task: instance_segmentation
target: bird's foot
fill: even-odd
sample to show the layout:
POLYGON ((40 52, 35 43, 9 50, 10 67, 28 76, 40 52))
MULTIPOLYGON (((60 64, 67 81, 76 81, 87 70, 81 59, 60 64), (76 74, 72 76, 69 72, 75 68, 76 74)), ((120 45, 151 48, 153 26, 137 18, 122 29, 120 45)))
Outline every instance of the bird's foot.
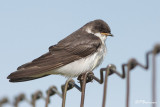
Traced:
POLYGON ((87 73, 84 73, 78 76, 77 80, 81 83, 84 81, 85 75, 87 75, 86 79, 86 83, 94 81, 93 80, 92 75, 94 75, 94 73, 92 72, 88 72, 90 73, 85 74, 87 73))

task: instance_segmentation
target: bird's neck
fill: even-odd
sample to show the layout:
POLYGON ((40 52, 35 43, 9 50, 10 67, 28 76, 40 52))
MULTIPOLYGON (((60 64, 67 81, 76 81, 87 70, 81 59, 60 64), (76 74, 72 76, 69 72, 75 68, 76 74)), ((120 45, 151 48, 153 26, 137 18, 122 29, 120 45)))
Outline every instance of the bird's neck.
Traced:
POLYGON ((94 35, 100 38, 103 44, 105 44, 105 41, 107 37, 99 33, 95 33, 94 35))
POLYGON ((99 37, 103 44, 105 44, 105 41, 107 37, 103 35, 100 33, 94 33, 90 30, 92 29, 87 28, 89 29, 86 29, 86 32, 89 33, 93 34, 98 37, 99 37))

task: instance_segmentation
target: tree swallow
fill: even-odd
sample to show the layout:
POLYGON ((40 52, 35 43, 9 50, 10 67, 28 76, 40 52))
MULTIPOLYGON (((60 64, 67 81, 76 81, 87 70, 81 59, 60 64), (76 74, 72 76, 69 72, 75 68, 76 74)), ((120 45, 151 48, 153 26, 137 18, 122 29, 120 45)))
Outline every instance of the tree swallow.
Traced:
POLYGON ((14 72, 10 74, 7 78, 8 78, 10 82, 18 82, 27 81, 39 78, 53 74, 59 74, 64 76, 70 78, 76 77, 88 71, 93 71, 96 67, 100 65, 103 60, 106 53, 106 48, 105 41, 107 37, 108 36, 112 36, 110 28, 107 23, 102 20, 95 20, 86 24, 82 27, 65 38, 57 43, 58 44, 49 47, 49 52, 48 52, 36 59, 28 63, 24 64, 17 68, 17 71, 14 72))

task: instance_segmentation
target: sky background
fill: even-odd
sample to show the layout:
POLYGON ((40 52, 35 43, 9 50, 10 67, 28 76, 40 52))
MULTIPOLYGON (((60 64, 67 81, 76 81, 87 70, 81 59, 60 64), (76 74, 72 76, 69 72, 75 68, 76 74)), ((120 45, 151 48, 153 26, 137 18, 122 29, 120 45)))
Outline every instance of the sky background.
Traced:
MULTIPOLYGON (((10 102, 14 102, 14 97, 23 92, 24 92, 29 100, 31 99, 31 94, 39 90, 43 91, 44 97, 47 89, 53 85, 57 86, 58 90, 61 91, 61 85, 65 83, 66 79, 65 77, 55 75, 31 81, 19 83, 11 83, 6 79, 9 74, 17 69, 17 67, 38 57, 48 51, 48 47, 55 44, 60 40, 64 38, 88 22, 97 19, 101 19, 107 22, 111 28, 112 34, 114 34, 114 38, 107 38, 106 44, 107 46, 107 55, 104 61, 94 72, 97 77, 99 77, 99 69, 106 66, 111 63, 116 65, 118 71, 121 72, 121 65, 126 62, 131 58, 135 58, 142 63, 145 64, 145 53, 153 48, 154 44, 160 43, 160 0, 87 0, 83 1, 71 0, 0 0, 0 66, 0 99, 5 96, 9 97, 10 102)), ((135 101, 140 100, 151 101, 151 65, 150 68, 147 72, 137 66, 131 73, 131 84, 130 107, 150 107, 150 104, 136 104, 135 101)), ((124 107, 125 103, 126 89, 126 79, 122 80, 116 74, 109 77, 107 101, 107 107, 124 107)), ((102 102, 102 94, 103 86, 94 81, 93 83, 88 84, 86 88, 85 107, 100 107, 102 102)), ((81 94, 75 89, 68 91, 66 103, 66 107, 78 107, 80 103, 80 98, 81 94)), ((56 95, 51 98, 51 104, 48 106, 61 107, 61 99, 56 95)), ((40 100, 35 104, 39 107, 44 107, 45 101, 40 100)), ((157 107, 160 106, 160 91, 157 94, 157 107)), ((25 102, 20 104, 20 107, 31 107, 25 102)), ((157 75, 158 79, 157 83, 160 82, 160 74, 158 71, 157 75)), ((160 65, 160 57, 157 57, 157 65, 160 65)), ((159 83, 156 90, 160 90, 160 86, 159 83)), ((10 105, 6 105, 3 107, 11 107, 10 105)), ((156 69, 160 71, 160 66, 156 69)))

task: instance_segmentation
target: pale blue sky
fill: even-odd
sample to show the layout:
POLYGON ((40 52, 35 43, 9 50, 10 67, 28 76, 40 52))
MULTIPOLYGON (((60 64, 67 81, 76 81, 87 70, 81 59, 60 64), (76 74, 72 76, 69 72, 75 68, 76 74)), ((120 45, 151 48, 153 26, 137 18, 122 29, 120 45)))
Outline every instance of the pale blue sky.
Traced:
MULTIPOLYGON (((30 61, 48 51, 48 47, 56 43, 60 40, 90 21, 97 19, 102 19, 110 25, 114 38, 108 38, 106 42, 108 49, 107 55, 102 65, 94 71, 95 75, 99 77, 99 69, 106 66, 111 63, 115 64, 121 73, 121 64, 126 63, 131 57, 137 58, 140 62, 144 63, 145 53, 151 49, 156 43, 160 43, 160 0, 86 0, 84 1, 66 0, 2 0, 0 2, 0 50, 1 48, 0 57, 0 63, 1 67, 0 76, 0 98, 7 95, 12 102, 15 96, 22 92, 26 93, 28 99, 31 99, 31 94, 38 90, 42 90, 43 94, 51 85, 56 85, 59 90, 61 85, 65 82, 66 78, 59 76, 51 76, 27 82, 19 83, 9 83, 6 77, 20 65, 30 61)), ((130 103, 131 107, 150 107, 150 104, 135 104, 135 101, 140 99, 148 101, 151 101, 151 68, 147 72, 138 67, 131 73, 131 96, 130 103)), ((107 99, 107 107, 124 107, 125 103, 125 93, 126 91, 125 80, 122 80, 115 75, 112 75, 109 79, 109 83, 107 99)), ((87 85, 86 94, 85 107, 101 107, 103 85, 94 82, 87 85)), ((78 107, 80 102, 80 92, 75 89, 69 91, 67 96, 66 107, 78 107)), ((51 98, 52 101, 50 106, 61 107, 61 100, 57 95, 51 98)), ((44 107, 44 102, 41 100, 37 102, 37 107, 44 107)), ((21 107, 30 107, 25 103, 20 103, 21 107)), ((160 97, 158 94, 157 102, 160 106, 160 97)), ((160 90, 160 86, 159 85, 157 90, 160 90)), ((156 59, 160 61, 160 58, 156 59)), ((156 69, 160 71, 160 68, 156 69)), ((159 78, 158 83, 160 82, 159 78)))

